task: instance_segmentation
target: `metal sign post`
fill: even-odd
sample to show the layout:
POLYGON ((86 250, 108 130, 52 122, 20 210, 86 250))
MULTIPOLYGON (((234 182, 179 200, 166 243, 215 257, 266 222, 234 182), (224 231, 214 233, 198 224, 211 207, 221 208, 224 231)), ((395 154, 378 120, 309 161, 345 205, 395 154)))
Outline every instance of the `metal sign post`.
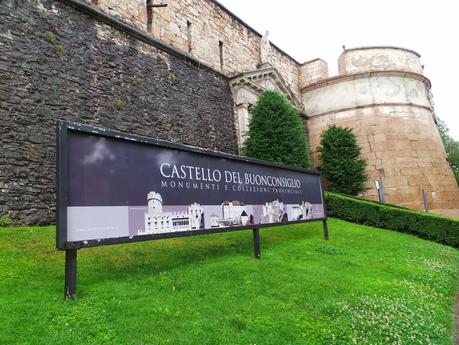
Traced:
POLYGON ((70 249, 65 251, 65 290, 64 295, 66 300, 71 300, 76 298, 76 292, 77 270, 77 249, 70 249))
POLYGON ((253 235, 254 251, 254 255, 256 259, 260 259, 261 255, 260 242, 260 233, 258 228, 254 228, 253 231, 253 235))
POLYGON ((324 238, 325 240, 329 240, 329 234, 327 220, 323 220, 323 224, 324 238))

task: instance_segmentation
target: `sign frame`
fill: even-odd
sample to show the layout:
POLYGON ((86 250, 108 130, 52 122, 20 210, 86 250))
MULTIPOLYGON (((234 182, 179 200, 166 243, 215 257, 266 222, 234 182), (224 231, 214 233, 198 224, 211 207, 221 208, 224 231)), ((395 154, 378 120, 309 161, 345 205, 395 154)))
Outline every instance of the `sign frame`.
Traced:
POLYGON ((56 195, 57 199, 56 210, 56 250, 66 251, 65 278, 65 299, 72 299, 76 298, 76 276, 77 250, 92 247, 164 239, 236 231, 253 230, 254 252, 256 258, 260 259, 260 243, 259 228, 282 226, 311 222, 322 221, 325 241, 329 239, 322 175, 319 171, 285 165, 221 152, 188 145, 179 144, 163 140, 82 124, 62 120, 58 120, 56 130, 56 195), (126 236, 124 237, 67 242, 67 211, 69 195, 68 186, 68 166, 69 158, 67 154, 68 144, 68 131, 78 132, 96 136, 155 146, 168 149, 190 152, 229 160, 238 161, 315 175, 319 176, 321 197, 323 208, 323 217, 319 218, 273 223, 205 229, 181 231, 158 234, 148 234, 132 237, 126 236))

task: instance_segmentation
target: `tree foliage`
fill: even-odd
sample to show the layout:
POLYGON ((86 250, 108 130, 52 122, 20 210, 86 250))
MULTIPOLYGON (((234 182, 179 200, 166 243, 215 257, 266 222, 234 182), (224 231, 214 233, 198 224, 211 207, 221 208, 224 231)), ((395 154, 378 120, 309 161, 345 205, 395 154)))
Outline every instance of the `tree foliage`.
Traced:
POLYGON ((449 134, 449 129, 444 121, 439 120, 438 125, 439 132, 444 145, 449 163, 454 173, 457 182, 459 185, 459 142, 453 139, 449 134))
POLYGON ((367 165, 365 160, 361 158, 361 149, 357 143, 355 136, 350 128, 345 128, 332 125, 321 134, 321 141, 318 150, 322 163, 320 169, 324 175, 328 183, 328 189, 331 191, 351 195, 356 195, 366 190, 365 184, 368 179, 368 176, 365 171, 367 165))
POLYGON ((252 117, 249 126, 249 130, 246 135, 246 140, 241 153, 249 157, 302 167, 310 167, 311 163, 309 146, 298 110, 288 102, 286 98, 277 92, 269 91, 265 91, 261 96, 251 111, 252 117))

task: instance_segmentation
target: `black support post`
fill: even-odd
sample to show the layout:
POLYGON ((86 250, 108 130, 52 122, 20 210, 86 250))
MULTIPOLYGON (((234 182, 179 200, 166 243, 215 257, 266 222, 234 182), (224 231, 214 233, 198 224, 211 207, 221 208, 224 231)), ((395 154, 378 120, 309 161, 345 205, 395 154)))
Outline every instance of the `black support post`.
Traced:
POLYGON ((328 227, 327 220, 323 220, 323 224, 324 236, 325 240, 329 240, 329 236, 328 227))
POLYGON ((66 300, 72 300, 76 298, 76 290, 77 268, 77 249, 70 249, 65 251, 65 287, 64 296, 66 300))
POLYGON ((256 259, 260 259, 260 254, 261 256, 260 249, 260 237, 259 230, 260 229, 256 228, 254 230, 253 228, 253 233, 254 251, 254 255, 256 259))

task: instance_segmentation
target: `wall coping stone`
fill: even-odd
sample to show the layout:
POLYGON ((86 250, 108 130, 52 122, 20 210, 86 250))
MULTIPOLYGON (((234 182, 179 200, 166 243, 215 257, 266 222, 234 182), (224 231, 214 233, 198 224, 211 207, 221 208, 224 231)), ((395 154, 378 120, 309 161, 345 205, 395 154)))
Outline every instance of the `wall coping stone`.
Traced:
POLYGON ((400 50, 408 52, 413 54, 419 57, 420 59, 421 55, 419 53, 411 49, 406 48, 397 46, 393 46, 387 45, 389 46, 380 45, 382 46, 364 46, 351 48, 347 48, 340 54, 343 55, 349 51, 362 50, 366 50, 385 49, 400 50))
POLYGON ((303 66, 307 64, 309 64, 313 62, 320 61, 325 62, 327 64, 329 63, 325 60, 321 58, 315 58, 310 60, 309 60, 302 63, 301 62, 301 66, 303 66))
POLYGON ((60 0, 60 1, 69 5, 84 13, 93 17, 145 43, 153 46, 173 56, 177 57, 198 67, 201 68, 207 69, 227 79, 229 77, 221 71, 218 70, 188 54, 186 54, 175 48, 166 44, 146 33, 104 12, 95 6, 78 0, 60 0))
MULTIPOLYGON (((264 36, 248 24, 238 16, 232 12, 226 7, 216 0, 208 0, 211 2, 217 5, 218 6, 236 20, 254 33, 260 37, 264 36)), ((301 65, 301 63, 283 50, 278 46, 272 42, 269 43, 281 53, 289 58, 294 62, 299 65, 301 65)))
POLYGON ((406 78, 418 80, 424 83, 429 90, 431 87, 431 83, 429 79, 423 75, 418 73, 412 72, 405 72, 394 70, 390 71, 375 71, 344 75, 340 75, 321 80, 317 82, 310 85, 306 86, 300 90, 303 94, 304 93, 320 88, 330 85, 352 80, 369 78, 374 77, 386 76, 390 77, 393 76, 406 78))

